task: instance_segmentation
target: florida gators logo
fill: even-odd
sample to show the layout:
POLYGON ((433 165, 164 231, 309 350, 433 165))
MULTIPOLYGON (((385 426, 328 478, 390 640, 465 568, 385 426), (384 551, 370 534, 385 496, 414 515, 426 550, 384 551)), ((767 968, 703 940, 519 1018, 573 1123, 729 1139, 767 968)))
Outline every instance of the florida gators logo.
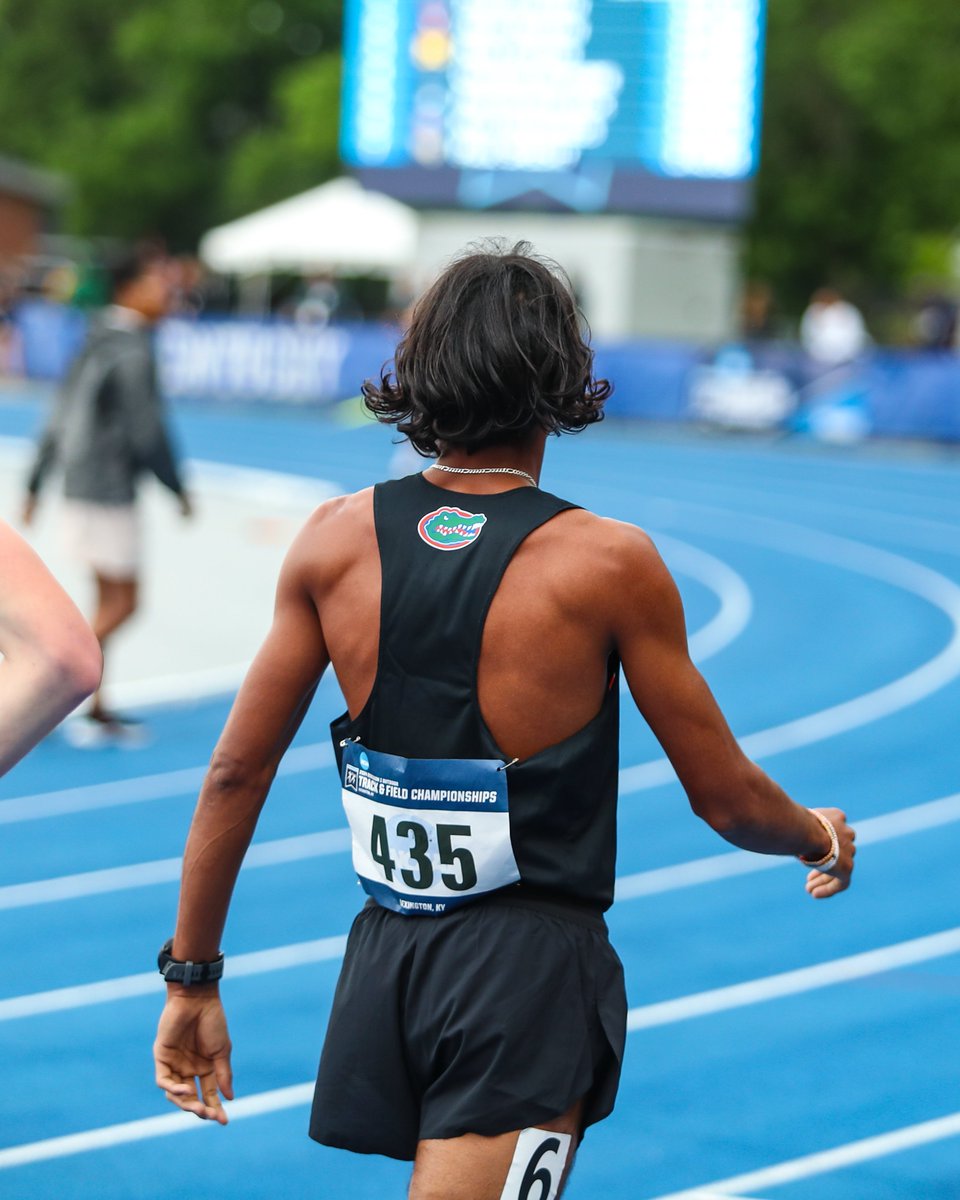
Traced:
POLYGON ((418 532, 421 539, 433 548, 448 551, 463 549, 472 544, 477 540, 487 519, 484 514, 472 514, 456 507, 442 507, 425 515, 418 523, 418 532))

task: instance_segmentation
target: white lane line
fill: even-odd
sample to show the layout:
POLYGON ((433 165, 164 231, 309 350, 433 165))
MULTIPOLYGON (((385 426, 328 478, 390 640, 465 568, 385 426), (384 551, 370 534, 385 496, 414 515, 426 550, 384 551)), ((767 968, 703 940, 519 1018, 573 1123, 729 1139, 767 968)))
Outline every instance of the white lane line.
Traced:
POLYGON ((689 636, 688 647, 691 658, 699 664, 714 656, 735 640, 747 627, 752 617, 753 601, 749 587, 741 576, 724 561, 687 542, 666 534, 651 534, 671 570, 700 582, 717 596, 720 604, 718 612, 704 625, 689 636))
MULTIPOLYGON (((960 1135, 960 1112, 950 1115, 798 1158, 692 1189, 660 1196, 656 1200, 735 1200, 738 1194, 808 1178, 895 1153, 960 1135)), ((0 1150, 0 1170, 198 1129, 205 1124, 189 1114, 174 1113, 97 1128, 69 1135, 22 1144, 0 1150)), ((312 1101, 314 1086, 312 1081, 255 1094, 225 1104, 230 1119, 235 1120, 305 1106, 312 1101)))
POLYGON ((637 1007, 628 1012, 628 1032, 665 1025, 806 992, 883 973, 890 970, 951 955, 960 952, 960 926, 949 930, 798 969, 758 978, 737 984, 637 1007))
MULTIPOLYGON (((953 635, 944 650, 913 671, 883 687, 805 717, 740 737, 739 741, 745 752, 758 759, 825 739, 889 715, 928 696, 960 674, 960 587, 943 575, 902 556, 860 542, 781 521, 689 502, 659 499, 671 510, 686 508, 726 520, 723 537, 763 545, 852 570, 916 594, 942 610, 954 626, 953 635), (768 532, 759 537, 743 535, 745 525, 763 525, 768 532)), ((0 824, 109 807, 184 794, 198 788, 206 768, 190 769, 0 801, 0 824)), ((677 781, 669 761, 663 757, 620 770, 620 795, 626 795, 677 781)), ((714 558, 685 543, 669 539, 695 553, 714 558)), ((713 562, 740 579, 722 560, 713 558, 713 562)), ((739 607, 742 620, 744 598, 734 602, 733 613, 739 607)), ((692 637, 709 632, 711 622, 692 637)), ((697 651, 703 662, 703 647, 697 651)))
MULTIPOLYGON (((856 541, 782 521, 743 514, 685 502, 676 502, 676 506, 710 513, 727 521, 722 535, 733 540, 762 545, 861 574, 917 596, 943 612, 953 627, 946 647, 917 668, 883 686, 814 713, 737 738, 745 753, 758 760, 823 740, 879 720, 934 694, 960 675, 960 587, 944 575, 903 556, 856 541)), ((675 781, 675 772, 664 757, 624 769, 620 774, 620 795, 675 781)))
MULTIPOLYGON (((960 588, 946 577, 908 559, 850 540, 774 521, 767 522, 797 533, 793 542, 775 542, 776 548, 850 569, 914 593, 942 610, 954 626, 950 641, 942 651, 915 670, 875 690, 807 716, 743 736, 739 740, 745 752, 758 759, 819 741, 887 716, 932 694, 960 675, 960 588), (814 542, 800 549, 803 536, 814 542)), ((202 767, 0 801, 0 825, 186 794, 199 786, 206 768, 202 767)), ((625 795, 677 781, 669 761, 663 757, 620 770, 620 795, 625 795)), ((313 767, 288 766, 292 758, 311 749, 322 754, 317 767, 333 762, 331 749, 323 743, 287 752, 278 774, 290 774, 313 767)), ((750 540, 728 530, 724 536, 750 540)), ((743 523, 747 520, 742 514, 729 513, 743 523)))
MULTIPOLYGON (((202 766, 12 798, 0 801, 0 825, 83 812, 187 795, 198 790, 206 774, 207 766, 202 766)), ((305 773, 328 766, 335 760, 330 743, 324 742, 295 747, 287 751, 277 772, 278 777, 305 773)))
POLYGON ((107 782, 85 785, 0 800, 0 825, 125 805, 189 794, 198 789, 206 773, 206 767, 193 767, 107 782))
MULTIPOLYGON (((6 1169, 159 1137, 204 1129, 208 1125, 191 1114, 175 1112, 159 1116, 112 1125, 69 1135, 46 1139, 0 1150, 0 1169, 6 1169)), ((230 1120, 234 1121, 306 1105, 312 1101, 314 1084, 310 1082, 259 1093, 225 1104, 230 1120)))
MULTIPOLYGON (((181 859, 177 857, 15 884, 0 886, 0 911, 109 893, 180 880, 181 859)), ((628 900, 787 866, 796 867, 794 858, 762 855, 736 850, 617 878, 616 901, 628 900)), ((960 792, 950 796, 857 822, 859 845, 872 844, 960 821, 960 792)), ((252 844, 244 860, 243 869, 266 867, 349 851, 351 843, 349 829, 343 828, 252 844)))
MULTIPOLYGON (((182 861, 180 857, 165 859, 17 884, 0 887, 0 910, 4 910, 105 894, 157 884, 179 881, 182 861)), ((243 863, 243 870, 267 867, 339 853, 350 849, 351 839, 349 829, 344 828, 256 843, 249 848, 243 863)))
POLYGON ((803 1156, 748 1173, 707 1184, 700 1188, 662 1195, 655 1200, 701 1200, 712 1194, 723 1200, 731 1200, 735 1193, 776 1186, 810 1178, 910 1149, 939 1142, 960 1135, 960 1111, 950 1115, 851 1142, 832 1149, 803 1156))
MULTIPOLYGON (((52 1012, 71 1010, 146 995, 157 995, 160 982, 157 972, 151 971, 128 976, 30 994, 0 999, 0 1022, 52 1012)), ((291 944, 232 957, 229 970, 231 976, 240 977, 338 959, 342 956, 347 939, 345 934, 311 941, 291 944)))
MULTIPOLYGON (((635 1008, 628 1013, 628 1029, 632 1030, 662 1025, 811 990, 960 952, 960 927, 943 932, 795 970, 635 1008)), ((156 973, 144 973, 0 999, 0 1022, 47 1013, 87 1007, 156 992, 159 985, 156 973)), ((230 960, 229 975, 234 978, 339 958, 346 944, 346 934, 234 956, 230 960)))
MULTIPOLYGON (((796 861, 791 857, 762 855, 743 851, 734 851, 618 877, 615 896, 616 902, 677 890, 687 887, 788 866, 796 868, 796 861)), ((960 821, 960 792, 939 799, 895 811, 881 816, 854 821, 859 846, 881 843, 912 833, 942 827, 960 821)))

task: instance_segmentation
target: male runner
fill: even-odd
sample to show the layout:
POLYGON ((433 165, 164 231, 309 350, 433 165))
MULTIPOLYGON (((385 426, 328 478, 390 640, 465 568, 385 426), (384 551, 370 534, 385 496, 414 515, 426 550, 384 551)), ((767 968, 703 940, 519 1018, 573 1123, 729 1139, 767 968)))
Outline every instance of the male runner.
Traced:
POLYGON ((598 419, 610 386, 595 379, 568 286, 521 244, 511 252, 476 252, 453 264, 421 300, 396 354, 396 375, 364 386, 367 407, 437 459, 425 472, 331 501, 317 510, 293 545, 280 575, 274 624, 247 677, 212 759, 188 839, 176 933, 160 957, 169 990, 155 1045, 158 1085, 179 1108, 226 1124, 218 1090, 231 1099, 230 1043, 217 989, 220 942, 231 890, 275 771, 328 664, 332 661, 348 710, 333 726, 358 874, 371 896, 351 930, 321 1063, 310 1133, 326 1144, 414 1161, 410 1200, 552 1200, 560 1193, 582 1131, 613 1108, 625 1036, 626 1003, 621 969, 601 916, 613 898, 619 665, 623 665, 634 699, 670 757, 695 811, 729 842, 757 852, 802 856, 812 865, 806 891, 821 899, 849 886, 854 834, 836 808, 816 814, 796 804, 742 753, 688 654, 678 591, 649 539, 635 527, 595 516, 537 488, 547 433, 578 430, 598 419))

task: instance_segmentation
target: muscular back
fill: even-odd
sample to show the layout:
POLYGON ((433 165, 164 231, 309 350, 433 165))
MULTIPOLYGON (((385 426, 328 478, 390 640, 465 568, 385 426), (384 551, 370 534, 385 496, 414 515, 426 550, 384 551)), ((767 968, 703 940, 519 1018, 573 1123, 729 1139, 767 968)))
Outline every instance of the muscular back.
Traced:
MULTIPOLYGON (((512 559, 491 604, 482 642, 477 689, 482 713, 498 745, 509 755, 525 758, 579 730, 597 714, 608 681, 608 659, 617 646, 615 625, 620 567, 618 549, 626 527, 580 510, 567 510, 530 533, 512 559)), ((376 672, 380 615, 380 567, 374 523, 372 489, 331 502, 319 510, 305 532, 300 549, 305 579, 319 618, 326 647, 352 716, 360 712, 372 689, 376 672)))
MULTIPOLYGON (((666 752, 695 811, 733 844, 765 853, 823 857, 825 830, 742 753, 705 683, 688 656, 682 608, 677 589, 648 537, 635 527, 577 510, 563 511, 531 533, 510 562, 492 602, 482 640, 478 684, 480 707, 502 752, 523 759, 561 741, 587 724, 600 710, 611 651, 617 653, 636 704, 666 752)), ((374 685, 379 644, 380 568, 373 513, 373 491, 369 490, 327 502, 311 517, 289 552, 280 578, 273 623, 241 689, 211 762, 187 848, 178 930, 188 933, 174 949, 200 962, 216 955, 231 884, 280 761, 304 715, 322 673, 332 662, 352 717, 359 714, 374 685), (217 847, 217 870, 207 866, 210 847, 217 847)), ((827 809, 843 827, 844 860, 833 875, 810 872, 806 889, 820 899, 847 888, 851 871, 853 835, 839 810, 827 809)), ((498 489, 481 486, 470 491, 479 496, 498 489)))

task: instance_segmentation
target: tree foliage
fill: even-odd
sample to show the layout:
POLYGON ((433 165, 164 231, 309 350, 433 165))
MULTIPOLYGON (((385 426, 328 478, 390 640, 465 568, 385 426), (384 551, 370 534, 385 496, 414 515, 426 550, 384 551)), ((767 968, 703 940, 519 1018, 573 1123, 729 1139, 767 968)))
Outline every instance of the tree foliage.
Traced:
POLYGON ((0 150, 64 172, 75 185, 67 215, 69 227, 78 233, 135 236, 146 231, 162 232, 176 246, 191 247, 200 233, 213 224, 322 181, 337 171, 337 108, 341 0, 154 0, 142 6, 119 0, 0 0, 0 150))
MULTIPOLYGON (((191 247, 205 228, 320 182, 336 172, 341 0, 0 0, 0 151, 63 171, 75 184, 67 222, 76 233, 133 235, 152 230, 164 233, 176 247, 191 247)), ((960 190, 960 79, 954 48, 960 44, 960 3, 945 0, 769 0, 763 148, 755 214, 746 231, 746 269, 773 284, 785 309, 797 311, 817 285, 831 279, 861 299, 896 292, 914 269, 937 270, 956 228, 960 190)))
POLYGON ((770 0, 762 161, 757 183, 756 212, 747 232, 747 271, 772 282, 787 309, 798 310, 817 286, 831 280, 867 302, 897 293, 914 270, 934 268, 932 246, 946 247, 960 217, 960 79, 955 50, 960 43, 960 4, 949 0, 770 0))

